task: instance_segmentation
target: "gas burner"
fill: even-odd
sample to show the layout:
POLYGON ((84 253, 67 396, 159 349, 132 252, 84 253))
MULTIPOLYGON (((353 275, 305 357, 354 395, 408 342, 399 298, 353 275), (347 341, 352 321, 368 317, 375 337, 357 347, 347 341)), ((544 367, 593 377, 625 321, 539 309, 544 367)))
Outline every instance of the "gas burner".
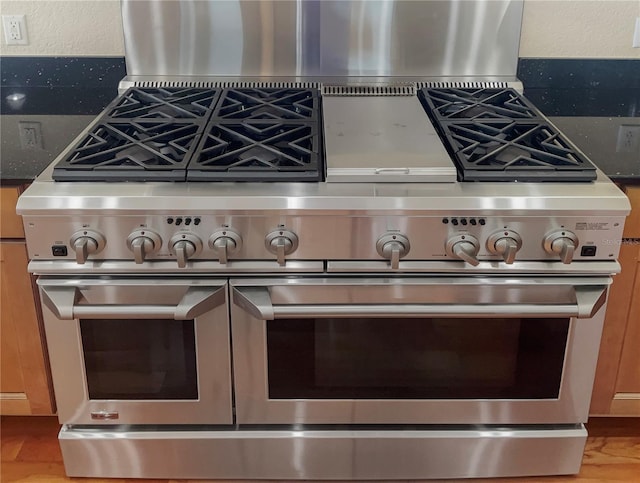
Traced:
POLYGON ((564 137, 551 125, 542 121, 479 121, 442 122, 441 128, 457 163, 461 169, 461 176, 464 181, 583 181, 590 181, 596 178, 595 168, 587 159, 574 149, 564 137))
POLYGON ((513 89, 422 89, 420 93, 420 97, 425 107, 435 120, 492 120, 519 119, 523 120, 537 118, 538 114, 533 106, 513 89))
POLYGON ((240 123, 212 124, 204 134, 197 155, 188 168, 187 180, 208 180, 263 181, 276 179, 316 181, 322 178, 319 166, 319 134, 317 126, 313 124, 270 123, 256 121, 245 121, 240 123))
POLYGON ((270 122, 245 120, 241 122, 211 123, 206 130, 196 155, 188 167, 187 180, 218 181, 321 181, 323 172, 320 152, 320 133, 317 125, 313 123, 270 122))
POLYGON ((575 149, 559 131, 544 118, 533 105, 513 89, 424 89, 419 93, 422 104, 457 166, 459 179, 463 181, 555 181, 584 182, 596 179, 596 169, 584 156, 575 149))
POLYGON ((105 118, 126 119, 142 118, 147 119, 200 119, 206 121, 217 101, 220 91, 216 89, 170 88, 130 88, 120 97, 112 108, 106 112, 105 118))
POLYGON ((257 120, 287 120, 318 121, 319 93, 316 89, 270 89, 226 89, 223 93, 220 101, 212 117, 222 120, 248 119, 257 120))
POLYGON ((198 124, 174 122, 141 121, 127 122, 103 122, 98 124, 71 150, 69 155, 58 163, 54 168, 53 179, 67 181, 157 181, 185 181, 185 168, 194 151, 198 141, 200 128, 198 124))

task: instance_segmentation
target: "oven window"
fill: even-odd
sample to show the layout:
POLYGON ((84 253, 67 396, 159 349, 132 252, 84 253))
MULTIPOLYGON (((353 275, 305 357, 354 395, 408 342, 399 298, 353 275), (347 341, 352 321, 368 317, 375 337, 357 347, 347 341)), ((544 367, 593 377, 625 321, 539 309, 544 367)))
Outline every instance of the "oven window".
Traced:
POLYGON ((268 386, 270 399, 534 399, 558 397, 570 319, 522 318, 474 319, 464 318, 358 319, 323 318, 267 321, 268 386))
POLYGON ((123 399, 127 400, 158 399, 194 399, 198 398, 194 320, 182 321, 161 319, 157 320, 125 320, 81 319, 80 323, 89 399, 123 399))

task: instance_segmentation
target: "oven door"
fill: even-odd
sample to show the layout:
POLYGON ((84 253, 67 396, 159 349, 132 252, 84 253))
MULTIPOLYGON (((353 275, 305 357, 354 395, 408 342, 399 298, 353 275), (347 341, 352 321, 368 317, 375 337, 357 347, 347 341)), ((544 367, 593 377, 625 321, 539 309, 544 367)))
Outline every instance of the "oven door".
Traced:
POLYGON ((418 278, 232 280, 232 327, 236 415, 238 424, 495 424, 574 423, 586 421, 602 328, 609 277, 573 278, 433 278, 418 278))
POLYGON ((42 276, 38 281, 43 305, 43 314, 59 419, 63 424, 232 424, 232 416, 229 325, 226 281, 197 279, 121 278, 62 279, 42 276))

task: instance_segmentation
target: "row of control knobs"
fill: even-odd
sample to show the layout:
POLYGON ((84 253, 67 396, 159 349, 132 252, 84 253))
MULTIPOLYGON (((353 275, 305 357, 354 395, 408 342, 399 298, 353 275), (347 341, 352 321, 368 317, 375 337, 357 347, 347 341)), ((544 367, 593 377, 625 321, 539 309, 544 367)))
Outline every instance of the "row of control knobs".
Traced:
MULTIPOLYGON (((568 264, 572 262, 575 250, 579 243, 577 236, 568 230, 556 230, 546 235, 543 241, 544 250, 551 255, 558 255, 563 264, 568 264)), ((522 239, 519 234, 512 230, 506 230, 493 233, 487 240, 487 249, 490 253, 502 256, 505 264, 513 264, 517 253, 522 246, 522 239)), ((446 241, 445 248, 447 255, 464 261, 475 267, 480 263, 477 257, 481 246, 479 240, 473 235, 466 234, 453 236, 446 241)), ((389 233, 380 238, 377 243, 377 251, 380 256, 389 260, 392 268, 396 270, 399 266, 399 260, 409 254, 410 246, 407 236, 396 233, 389 233)))
MULTIPOLYGON (((547 253, 558 256, 564 264, 570 264, 579 242, 575 234, 567 230, 558 230, 550 233, 543 239, 543 247, 547 253)), ((162 243, 160 236, 152 230, 138 229, 131 233, 126 240, 127 246, 133 254, 135 263, 142 264, 146 258, 159 250, 162 243)), ((512 230, 494 232, 487 240, 487 248, 490 253, 502 256, 506 264, 512 264, 515 260, 516 254, 522 246, 522 240, 519 234, 512 230)), ((392 268, 397 269, 401 258, 405 257, 410 251, 410 243, 407 237, 399 233, 391 232, 379 238, 376 244, 378 254, 389 261, 392 268)), ((242 245, 242 239, 239 233, 231 228, 224 227, 218 230, 209 237, 208 245, 218 257, 220 263, 227 264, 230 255, 239 251, 242 245)), ((451 257, 462 260, 474 266, 479 264, 477 257, 481 245, 477 238, 469 234, 461 234, 449 238, 445 245, 446 253, 451 257)), ((72 236, 70 243, 75 252, 77 263, 84 264, 89 255, 99 253, 104 248, 106 241, 103 235, 93 230, 82 230, 72 236)), ((266 249, 275 255, 279 265, 285 265, 285 256, 295 252, 298 246, 298 237, 291 231, 282 228, 274 230, 265 237, 265 245, 266 249)), ((179 267, 184 268, 190 258, 196 256, 202 251, 203 243, 199 237, 190 233, 178 233, 169 240, 169 250, 176 258, 179 267)))
MULTIPOLYGON (((127 237, 126 244, 133 254, 135 263, 142 264, 147 257, 159 251, 162 244, 161 237, 152 230, 144 229, 137 229, 127 237)), ((98 253, 102 251, 106 243, 105 237, 100 233, 94 230, 82 230, 74 234, 70 240, 70 244, 76 255, 77 264, 84 264, 87 260, 89 255, 98 253)), ((230 228, 221 228, 212 234, 208 241, 209 248, 215 252, 221 264, 227 264, 230 255, 240 250, 242 243, 242 238, 238 232, 230 228)), ((190 233, 178 233, 169 240, 169 252, 175 256, 180 269, 186 267, 187 261, 201 252, 203 247, 203 241, 197 236, 190 233)), ((285 256, 295 251, 298 246, 298 238, 293 232, 283 229, 276 229, 268 234, 265 240, 266 249, 275 254, 279 265, 285 265, 285 256)))

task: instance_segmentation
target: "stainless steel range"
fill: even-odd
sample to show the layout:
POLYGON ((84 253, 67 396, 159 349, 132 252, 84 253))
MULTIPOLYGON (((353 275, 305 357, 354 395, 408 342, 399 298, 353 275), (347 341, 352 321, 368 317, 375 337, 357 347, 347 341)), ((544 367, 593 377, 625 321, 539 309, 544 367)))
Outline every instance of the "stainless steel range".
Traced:
POLYGON ((522 6, 521 1, 427 2, 381 1, 225 2, 123 2, 128 75, 121 83, 122 93, 22 195, 17 208, 24 218, 32 273, 37 273, 61 430, 59 438, 69 476, 165 478, 380 479, 488 477, 577 473, 582 459, 591 391, 611 276, 621 269, 616 260, 628 203, 624 195, 523 96, 515 75, 522 6))

